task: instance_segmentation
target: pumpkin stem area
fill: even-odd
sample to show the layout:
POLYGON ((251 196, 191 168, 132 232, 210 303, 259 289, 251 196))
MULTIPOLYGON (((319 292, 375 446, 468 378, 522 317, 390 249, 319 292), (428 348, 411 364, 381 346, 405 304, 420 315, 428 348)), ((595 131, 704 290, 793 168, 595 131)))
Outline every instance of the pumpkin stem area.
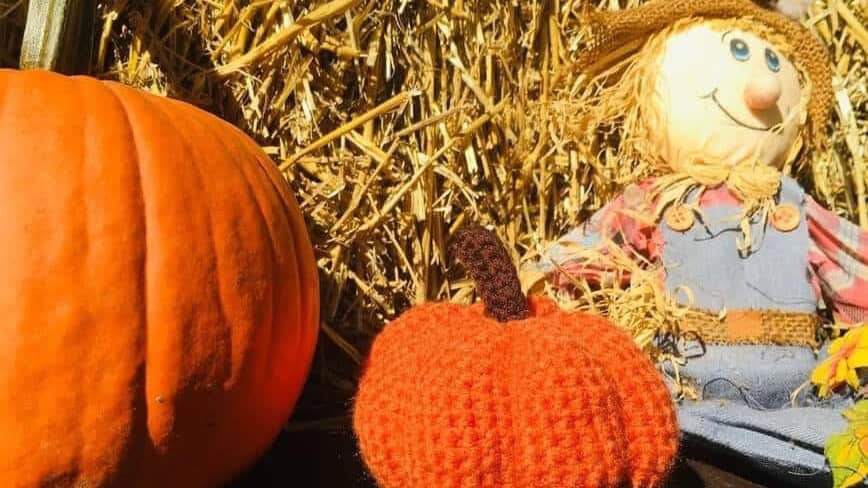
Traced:
POLYGON ((29 0, 26 24, 22 41, 19 65, 23 69, 38 69, 49 70, 67 74, 87 74, 90 69, 94 32, 97 16, 97 0, 29 0))
POLYGON ((517 272, 506 248, 495 234, 476 224, 471 224, 456 232, 453 237, 450 251, 454 259, 458 260, 470 274, 484 303, 486 315, 500 322, 524 319, 530 317, 530 312, 527 298, 522 291, 517 272))

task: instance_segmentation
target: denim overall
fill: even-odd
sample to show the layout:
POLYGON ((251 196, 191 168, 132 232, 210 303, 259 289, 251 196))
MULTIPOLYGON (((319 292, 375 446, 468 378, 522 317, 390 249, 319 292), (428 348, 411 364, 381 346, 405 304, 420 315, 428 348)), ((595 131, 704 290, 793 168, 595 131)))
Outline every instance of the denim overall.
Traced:
MULTIPOLYGON (((677 286, 686 285, 693 291, 694 307, 708 310, 771 309, 789 312, 816 313, 818 304, 810 282, 808 257, 809 239, 804 207, 804 192, 793 179, 783 178, 778 203, 790 203, 800 209, 800 219, 798 227, 788 232, 782 232, 770 225, 764 229, 759 222, 752 225, 753 242, 750 251, 740 255, 737 248, 737 240, 741 235, 738 220, 740 208, 734 205, 722 205, 702 209, 702 219, 697 219, 690 229, 679 233, 662 222, 658 226, 664 239, 663 262, 666 273, 666 286, 675 295, 677 286)), ((683 294, 677 297, 684 300, 683 294)))
MULTIPOLYGON (((761 345, 707 345, 705 355, 689 359, 681 371, 695 380, 702 393, 702 401, 685 400, 679 407, 679 422, 686 441, 729 452, 778 479, 800 486, 828 485, 831 479, 822 453, 828 436, 846 428, 841 412, 844 402, 823 402, 803 396, 795 408, 790 406, 790 394, 807 380, 820 359, 808 347, 761 345)), ((805 215, 804 192, 794 180, 784 177, 777 203, 791 203, 801 210, 798 227, 786 233, 771 226, 752 225, 752 250, 739 254, 736 239, 742 235, 737 220, 741 209, 731 204, 702 209, 702 218, 697 218, 690 229, 680 233, 661 222, 659 229, 664 240, 663 259, 666 287, 680 301, 686 301, 685 293, 676 293, 679 286, 689 287, 693 295, 692 307, 711 311, 756 309, 816 313, 818 304, 810 282, 808 252, 810 243, 805 215)))

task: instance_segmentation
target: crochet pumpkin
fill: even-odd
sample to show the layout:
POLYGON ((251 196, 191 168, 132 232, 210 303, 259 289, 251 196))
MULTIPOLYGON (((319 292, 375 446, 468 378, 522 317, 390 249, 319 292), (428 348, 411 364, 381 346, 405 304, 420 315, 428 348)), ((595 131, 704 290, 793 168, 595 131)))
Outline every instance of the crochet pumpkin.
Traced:
POLYGON ((652 487, 660 484, 673 462, 677 448, 676 418, 668 390, 654 367, 627 336, 604 319, 580 313, 565 313, 551 300, 541 297, 524 297, 510 258, 497 237, 478 226, 463 229, 455 236, 453 251, 475 279, 483 304, 428 303, 414 307, 386 326, 372 346, 355 403, 354 424, 363 457, 379 484, 387 488, 509 487, 652 487))
POLYGON ((309 369, 317 336, 319 307, 316 264, 302 215, 275 166, 256 144, 239 130, 209 114, 181 102, 161 98, 114 83, 37 71, 0 70, 0 90, 5 116, 0 123, 0 143, 4 149, 0 171, 0 232, 6 239, 0 250, 0 487, 219 487, 262 454, 280 431, 296 401, 309 369))

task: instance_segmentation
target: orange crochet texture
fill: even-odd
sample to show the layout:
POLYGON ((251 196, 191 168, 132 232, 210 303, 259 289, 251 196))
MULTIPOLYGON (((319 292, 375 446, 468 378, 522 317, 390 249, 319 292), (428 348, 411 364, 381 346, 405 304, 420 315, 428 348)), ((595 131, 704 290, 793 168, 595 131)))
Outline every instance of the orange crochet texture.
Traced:
POLYGON ((448 303, 431 303, 414 307, 386 326, 374 343, 361 380, 354 410, 354 426, 365 462, 381 486, 388 488, 496 488, 652 487, 661 485, 674 461, 679 440, 674 407, 665 384, 652 364, 626 334, 603 318, 580 313, 565 313, 548 298, 522 296, 513 264, 496 236, 475 225, 456 237, 461 261, 474 277, 484 302, 470 306, 448 303))

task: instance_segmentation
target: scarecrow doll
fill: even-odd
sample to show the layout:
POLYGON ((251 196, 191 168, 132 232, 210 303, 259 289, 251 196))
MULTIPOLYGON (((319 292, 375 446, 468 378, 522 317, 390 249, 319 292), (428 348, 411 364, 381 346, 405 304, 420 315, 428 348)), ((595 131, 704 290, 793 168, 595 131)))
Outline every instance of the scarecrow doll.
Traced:
POLYGON ((787 172, 824 145, 832 97, 831 79, 824 45, 785 12, 791 5, 763 6, 748 0, 653 0, 636 8, 605 12, 585 12, 581 69, 601 88, 596 99, 579 109, 574 122, 590 139, 617 131, 620 158, 650 172, 548 249, 534 265, 560 291, 606 287, 614 275, 631 282, 638 271, 652 276, 674 307, 667 319, 686 357, 689 343, 697 346, 676 374, 695 383, 696 398, 681 401, 678 422, 686 441, 733 455, 780 480, 811 487, 830 478, 823 451, 827 438, 845 426, 841 411, 848 399, 818 400, 806 389, 794 396, 824 355, 819 333, 823 313, 842 323, 858 324, 868 316, 868 233, 818 205, 787 172), (625 256, 632 264, 633 276, 610 269, 625 256))

